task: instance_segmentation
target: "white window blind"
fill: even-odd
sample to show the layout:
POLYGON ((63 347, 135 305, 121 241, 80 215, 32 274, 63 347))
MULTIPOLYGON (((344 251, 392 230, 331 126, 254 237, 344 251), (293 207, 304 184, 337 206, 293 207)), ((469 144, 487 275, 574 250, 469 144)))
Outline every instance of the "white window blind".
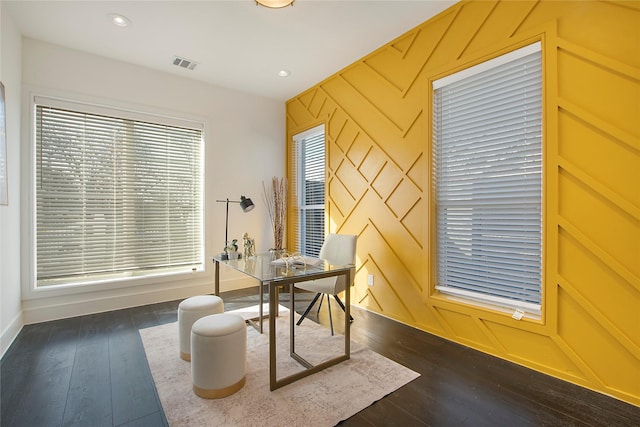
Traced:
POLYGON ((297 222, 298 226, 294 231, 294 238, 297 246, 296 250, 305 255, 317 257, 324 241, 325 229, 324 221, 325 183, 325 143, 324 126, 322 125, 294 137, 294 157, 292 174, 294 178, 293 188, 296 193, 294 197, 297 209, 297 222))
POLYGON ((433 126, 434 189, 437 215, 437 290, 464 298, 539 313, 541 303, 542 265, 542 72, 540 42, 433 83, 434 85, 433 126))
POLYGON ((159 123, 127 118, 127 112, 112 111, 107 115, 83 111, 83 106, 77 106, 77 110, 55 107, 55 100, 37 99, 35 108, 36 178, 36 225, 37 287, 180 271, 189 271, 203 266, 202 172, 201 168, 202 130, 200 126, 186 127, 162 123, 161 118, 154 117, 159 123))

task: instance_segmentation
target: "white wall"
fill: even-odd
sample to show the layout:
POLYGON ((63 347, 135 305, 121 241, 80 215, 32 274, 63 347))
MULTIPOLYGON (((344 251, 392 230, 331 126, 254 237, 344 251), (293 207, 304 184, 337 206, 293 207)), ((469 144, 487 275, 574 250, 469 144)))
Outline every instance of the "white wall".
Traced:
POLYGON ((5 87, 6 131, 7 143, 8 205, 0 207, 0 319, 1 349, 3 354, 19 331, 22 326, 21 296, 20 287, 20 226, 21 222, 20 199, 20 145, 21 137, 20 133, 21 73, 21 36, 9 14, 5 12, 4 3, 0 2, 0 79, 5 87))
MULTIPOLYGON (((194 294, 213 291, 213 263, 206 262, 206 272, 179 280, 173 279, 125 287, 121 286, 101 289, 35 291, 32 287, 30 264, 32 210, 30 206, 32 196, 29 159, 31 151, 30 110, 33 94, 45 95, 160 114, 172 114, 201 119, 205 124, 205 251, 207 261, 224 246, 224 223, 225 205, 214 200, 228 198, 238 200, 241 194, 251 197, 257 207, 244 215, 236 204, 230 206, 229 236, 239 239, 244 231, 255 237, 258 251, 267 250, 273 243, 268 215, 262 196, 262 182, 270 182, 272 176, 285 176, 285 107, 282 102, 228 90, 184 78, 26 38, 22 42, 22 175, 21 236, 11 235, 7 244, 15 253, 21 242, 21 259, 14 259, 12 266, 21 265, 22 297, 22 311, 25 324, 95 312, 182 298, 194 294)), ((223 270, 221 291, 228 290, 253 284, 239 276, 223 270)), ((13 296, 18 286, 17 279, 5 284, 3 272, 3 301, 5 292, 13 296)), ((18 218, 10 227, 18 229, 18 218)), ((3 250, 6 245, 3 233, 3 250)))

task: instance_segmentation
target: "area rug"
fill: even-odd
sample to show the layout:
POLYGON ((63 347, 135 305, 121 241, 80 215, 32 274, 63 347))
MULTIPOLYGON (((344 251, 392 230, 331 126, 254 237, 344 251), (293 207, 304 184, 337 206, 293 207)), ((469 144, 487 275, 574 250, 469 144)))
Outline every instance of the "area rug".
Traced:
MULTIPOLYGON (((346 419, 419 376, 419 374, 370 350, 357 342, 351 341, 351 359, 304 378, 274 391, 269 389, 268 330, 268 321, 264 321, 265 333, 260 335, 251 325, 247 330, 247 368, 246 383, 240 391, 226 398, 209 400, 200 398, 193 393, 190 375, 190 363, 179 358, 178 334, 177 322, 140 330, 147 358, 166 417, 171 427, 188 426, 278 426, 291 425, 332 426, 346 419)), ((332 337, 328 328, 307 319, 295 328, 296 351, 311 362, 316 363, 339 354, 344 346, 344 336, 337 334, 332 337)), ((281 307, 276 326, 278 341, 278 359, 277 372, 278 378, 305 369, 289 357, 289 311, 281 307)), ((238 314, 246 316, 251 309, 238 314)))

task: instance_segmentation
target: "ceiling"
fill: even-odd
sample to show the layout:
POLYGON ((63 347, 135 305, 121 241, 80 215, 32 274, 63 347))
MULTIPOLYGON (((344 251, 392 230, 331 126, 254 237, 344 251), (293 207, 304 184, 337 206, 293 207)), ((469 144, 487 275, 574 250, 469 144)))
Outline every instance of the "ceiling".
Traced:
POLYGON ((257 6, 253 0, 167 1, 94 1, 86 0, 64 1, 20 1, 2 0, 4 11, 9 13, 24 36, 130 63, 261 96, 284 101, 307 89, 454 4, 455 0, 390 0, 296 0, 292 7, 273 9, 257 6), (172 65, 175 55, 198 63, 193 71, 172 65), (114 13, 123 14, 132 24, 125 28, 113 25, 109 15, 114 13), (289 77, 278 77, 279 70, 289 70, 289 77))

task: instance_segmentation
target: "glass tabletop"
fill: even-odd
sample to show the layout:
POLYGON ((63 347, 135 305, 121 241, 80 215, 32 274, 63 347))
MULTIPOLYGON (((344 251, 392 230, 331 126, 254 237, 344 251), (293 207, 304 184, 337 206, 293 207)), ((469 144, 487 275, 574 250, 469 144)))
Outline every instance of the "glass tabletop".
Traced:
POLYGON ((254 256, 232 260, 223 260, 220 255, 214 256, 212 260, 221 264, 248 275, 258 280, 262 283, 288 279, 295 277, 301 277, 314 275, 326 272, 335 272, 347 270, 354 267, 350 265, 340 266, 331 265, 325 261, 315 260, 319 263, 315 266, 312 260, 305 264, 300 258, 287 260, 280 257, 274 253, 271 252, 258 254, 254 256))

